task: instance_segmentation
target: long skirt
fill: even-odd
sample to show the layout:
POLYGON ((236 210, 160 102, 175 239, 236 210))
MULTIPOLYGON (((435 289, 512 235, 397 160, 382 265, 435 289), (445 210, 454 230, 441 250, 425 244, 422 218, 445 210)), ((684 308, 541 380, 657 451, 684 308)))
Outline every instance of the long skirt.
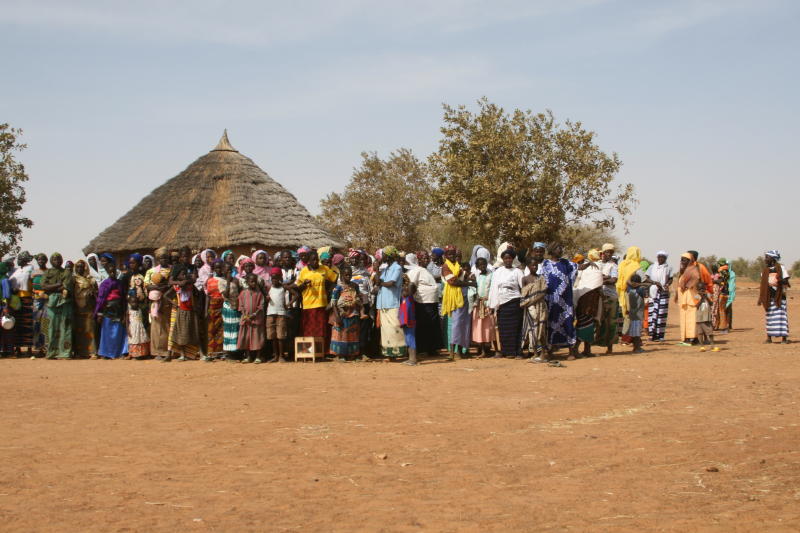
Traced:
POLYGON ((452 311, 449 318, 451 336, 449 340, 450 344, 469 349, 471 341, 471 319, 468 307, 465 302, 463 306, 452 311))
POLYGON ((420 353, 434 354, 440 350, 442 346, 441 339, 442 339, 441 322, 437 303, 417 303, 415 304, 416 324, 416 340, 417 348, 420 353))
POLYGON ((223 305, 221 313, 223 324, 223 351, 228 352, 233 352, 238 349, 237 345, 240 326, 241 313, 237 310, 233 309, 227 301, 223 305))
POLYGON ((323 349, 323 353, 327 354, 329 350, 331 335, 331 329, 328 323, 328 309, 322 308, 302 309, 301 318, 302 323, 301 327, 303 336, 323 338, 324 345, 323 349))
POLYGON ((472 341, 479 344, 491 344, 495 339, 495 320, 493 315, 487 313, 485 317, 480 317, 480 306, 476 305, 473 309, 472 316, 472 341))
POLYGON ((3 328, 0 328, 0 353, 6 354, 10 354, 14 351, 16 335, 14 330, 7 330, 3 328))
POLYGON ((173 305, 170 321, 169 349, 174 357, 176 355, 191 359, 198 359, 200 350, 200 344, 198 323, 196 315, 193 311, 180 309, 179 307, 173 305))
POLYGON ((360 317, 357 315, 349 317, 342 317, 341 321, 341 325, 334 325, 332 329, 332 336, 330 349, 333 354, 340 356, 356 356, 360 355, 360 317))
POLYGON ((47 308, 48 322, 48 333, 47 358, 70 358, 72 351, 72 303, 67 303, 60 306, 47 308))
POLYGON ((499 306, 496 313, 497 319, 497 325, 500 342, 500 349, 502 354, 508 356, 515 356, 520 355, 522 313, 523 309, 520 306, 520 298, 515 298, 499 306))
POLYGON ((776 306, 774 298, 771 299, 769 308, 766 314, 766 335, 772 337, 788 337, 789 333, 789 328, 787 308, 787 303, 786 298, 782 300, 780 307, 776 306))
POLYGON ((260 351, 264 346, 266 334, 266 329, 263 317, 249 323, 240 325, 237 346, 239 350, 252 351, 260 351))
POLYGON ((141 309, 128 308, 128 352, 131 357, 142 357, 150 355, 150 338, 143 320, 143 313, 141 309))
POLYGON ((117 358, 128 352, 128 337, 125 325, 122 321, 114 320, 108 317, 104 317, 102 323, 100 331, 100 340, 99 347, 97 352, 99 356, 106 358, 113 359, 117 358))
POLYGON ((452 317, 447 316, 443 317, 443 322, 446 340, 445 344, 448 346, 448 350, 452 349, 456 353, 467 355, 469 347, 462 347, 458 345, 454 345, 453 339, 453 322, 452 317))
POLYGON ((595 289, 581 296, 575 307, 576 325, 576 336, 578 340, 586 342, 590 344, 594 342, 596 323, 602 295, 600 289, 595 289))
POLYGON ((684 290, 678 289, 678 303, 680 314, 679 318, 680 330, 680 337, 682 342, 688 339, 695 339, 697 335, 696 332, 696 318, 697 310, 694 290, 684 290))
POLYGON ((552 347, 574 346, 576 342, 576 335, 574 321, 574 310, 573 306, 566 302, 563 304, 554 298, 548 301, 548 321, 549 343, 552 347))
POLYGON ((600 323, 595 335, 595 340, 594 344, 598 346, 611 347, 617 340, 618 322, 617 324, 618 304, 618 300, 604 295, 602 298, 602 310, 600 323))
POLYGON ((209 300, 207 319, 208 347, 208 354, 223 353, 224 337, 224 326, 222 312, 224 298, 218 298, 209 300))
POLYGON ((719 327, 720 315, 721 303, 720 298, 722 295, 721 291, 722 289, 720 285, 715 283, 713 289, 711 296, 712 307, 711 310, 711 322, 713 330, 724 329, 719 327))
POLYGON ((540 353, 548 347, 547 330, 547 309, 545 301, 523 308, 523 317, 522 334, 523 344, 527 344, 527 348, 529 352, 540 353))
POLYGON ((157 316, 153 316, 154 311, 153 306, 159 305, 156 303, 151 303, 150 330, 150 353, 154 356, 159 356, 163 357, 169 355, 169 335, 172 311, 172 306, 168 299, 162 299, 159 306, 157 316))
POLYGON ((663 340, 665 335, 668 315, 669 295, 669 291, 660 291, 656 297, 650 300, 649 307, 649 316, 648 333, 653 341, 663 340))
POLYGON ((383 357, 397 357, 407 355, 407 346, 405 340, 405 334, 399 322, 398 308, 392 308, 388 309, 379 309, 380 331, 380 339, 383 357))
POLYGON ((47 311, 47 300, 38 298, 34 300, 33 307, 33 330, 34 348, 39 349, 47 347, 48 343, 47 338, 49 322, 49 319, 47 311))
POLYGON ((27 346, 30 347, 34 345, 34 323, 33 319, 34 313, 32 296, 20 296, 21 306, 19 310, 14 313, 15 321, 14 333, 15 337, 14 341, 17 347, 27 346))
POLYGON ((726 294, 720 294, 719 301, 719 305, 717 310, 716 323, 716 329, 721 330, 729 330, 727 307, 728 295, 726 294))
POLYGON ((88 357, 96 354, 95 331, 96 323, 93 316, 93 309, 84 310, 84 311, 76 309, 74 314, 73 327, 73 352, 76 357, 88 357))

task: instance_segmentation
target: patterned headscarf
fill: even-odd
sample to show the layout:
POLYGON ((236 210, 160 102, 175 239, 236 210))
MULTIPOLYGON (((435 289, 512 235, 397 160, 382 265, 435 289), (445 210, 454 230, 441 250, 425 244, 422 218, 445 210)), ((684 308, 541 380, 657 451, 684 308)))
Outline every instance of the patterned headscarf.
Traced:
POLYGON ((781 261, 781 256, 778 250, 770 250, 765 252, 766 257, 767 256, 772 257, 777 261, 781 261))
POLYGON ((398 254, 398 250, 395 246, 389 245, 390 246, 385 246, 383 249, 383 254, 386 256, 395 256, 398 254))

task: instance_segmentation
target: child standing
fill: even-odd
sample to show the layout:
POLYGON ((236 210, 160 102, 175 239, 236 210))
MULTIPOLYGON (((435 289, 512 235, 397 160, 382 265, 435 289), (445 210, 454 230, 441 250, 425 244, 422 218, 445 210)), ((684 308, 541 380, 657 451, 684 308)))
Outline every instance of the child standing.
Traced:
POLYGON ((238 299, 238 309, 241 314, 241 322, 238 340, 238 348, 244 351, 245 357, 242 362, 247 363, 253 362, 258 364, 263 362, 258 355, 264 345, 264 311, 265 303, 264 294, 259 286, 257 274, 249 273, 245 279, 248 286, 240 291, 238 299))
POLYGON ((644 286, 641 282, 641 277, 637 274, 633 274, 629 280, 626 292, 626 297, 628 300, 628 314, 626 323, 627 327, 623 334, 631 337, 633 347, 632 354, 644 353, 642 346, 641 334, 643 326, 645 304, 644 303, 645 290, 644 286))
POLYGON ((150 355, 150 337, 144 322, 144 313, 148 300, 145 290, 144 283, 144 276, 137 274, 131 278, 131 285, 128 292, 128 322, 127 326, 128 340, 128 359, 139 359, 150 355))
POLYGON ((273 358, 268 362, 286 362, 284 355, 286 351, 286 341, 288 334, 289 310, 292 306, 292 293, 285 288, 283 282, 283 272, 281 268, 275 266, 271 271, 271 287, 268 292, 268 300, 266 322, 266 338, 272 342, 273 358))
MULTIPOLYGON (((714 340, 712 322, 712 305, 709 299, 705 284, 702 281, 698 283, 697 292, 697 296, 698 302, 696 314, 696 328, 697 340, 701 344, 714 346, 714 340)), ((718 348, 713 348, 713 351, 718 351, 718 348)), ((704 347, 701 351, 705 351, 704 347)))

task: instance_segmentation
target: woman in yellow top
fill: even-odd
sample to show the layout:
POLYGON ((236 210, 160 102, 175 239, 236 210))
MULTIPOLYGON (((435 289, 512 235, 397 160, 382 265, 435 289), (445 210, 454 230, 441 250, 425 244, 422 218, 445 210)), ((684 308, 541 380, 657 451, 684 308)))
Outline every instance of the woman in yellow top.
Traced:
POLYGON ((301 270, 296 282, 296 288, 302 292, 301 329, 303 336, 324 338, 324 353, 328 353, 331 335, 331 328, 328 322, 327 306, 329 301, 329 289, 337 279, 336 274, 328 267, 320 264, 319 257, 315 251, 310 251, 308 255, 307 265, 301 270))

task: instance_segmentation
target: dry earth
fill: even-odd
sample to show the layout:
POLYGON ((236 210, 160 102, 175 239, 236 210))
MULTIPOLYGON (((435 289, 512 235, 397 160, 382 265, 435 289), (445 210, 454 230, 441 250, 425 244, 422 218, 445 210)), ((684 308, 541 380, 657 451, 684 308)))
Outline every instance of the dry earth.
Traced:
MULTIPOLYGON (((755 290, 741 288, 736 306, 735 331, 721 339, 722 352, 713 353, 674 346, 675 328, 670 329, 668 345, 648 347, 650 353, 579 360, 559 369, 509 360, 431 361, 416 368, 384 363, 252 365, 118 361, 0 360, 2 403, 0 426, 0 528, 11 531, 647 531, 797 531, 800 527, 800 416, 797 409, 800 345, 762 345, 763 315, 755 305, 755 290)), ((791 300, 790 318, 799 316, 797 301, 791 300)))

